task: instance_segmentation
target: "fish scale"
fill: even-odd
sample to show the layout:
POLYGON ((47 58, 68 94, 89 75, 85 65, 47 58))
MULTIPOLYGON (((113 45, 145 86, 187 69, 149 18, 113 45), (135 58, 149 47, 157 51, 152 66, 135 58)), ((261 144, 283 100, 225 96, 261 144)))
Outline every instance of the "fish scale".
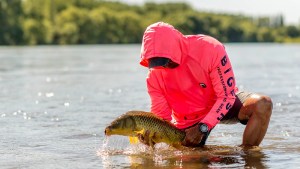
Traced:
POLYGON ((115 135, 134 136, 138 136, 138 134, 144 135, 147 130, 150 132, 149 136, 151 140, 155 143, 164 142, 174 147, 178 147, 184 139, 185 135, 185 132, 175 127, 173 124, 158 117, 152 113, 148 112, 140 111, 130 111, 113 120, 110 125, 106 127, 105 132, 106 135, 115 135))

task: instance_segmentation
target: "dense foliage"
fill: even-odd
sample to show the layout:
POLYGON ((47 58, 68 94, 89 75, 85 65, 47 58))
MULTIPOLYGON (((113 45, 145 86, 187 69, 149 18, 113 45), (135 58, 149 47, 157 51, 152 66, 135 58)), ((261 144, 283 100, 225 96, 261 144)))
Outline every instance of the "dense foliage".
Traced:
POLYGON ((142 6, 130 5, 117 2, 98 0, 69 0, 65 1, 59 0, 0 0, 0 45, 24 45, 47 44, 94 44, 117 43, 140 43, 143 32, 147 26, 154 22, 161 21, 168 22, 185 34, 207 34, 215 37, 223 42, 300 42, 300 27, 293 25, 285 25, 283 16, 254 18, 240 15, 218 14, 199 11, 184 3, 165 3, 161 4, 151 3, 146 3, 142 6))

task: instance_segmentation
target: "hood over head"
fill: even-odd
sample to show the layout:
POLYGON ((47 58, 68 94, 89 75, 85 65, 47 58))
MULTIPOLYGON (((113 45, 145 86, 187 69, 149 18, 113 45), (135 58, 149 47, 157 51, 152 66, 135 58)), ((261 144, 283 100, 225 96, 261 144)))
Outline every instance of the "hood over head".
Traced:
POLYGON ((147 27, 147 28, 144 33, 141 50, 141 57, 140 64, 143 66, 147 67, 149 66, 148 59, 155 57, 164 57, 170 59, 174 62, 178 64, 182 63, 181 62, 182 50, 182 43, 184 36, 177 30, 171 25, 163 22, 157 22, 147 27))

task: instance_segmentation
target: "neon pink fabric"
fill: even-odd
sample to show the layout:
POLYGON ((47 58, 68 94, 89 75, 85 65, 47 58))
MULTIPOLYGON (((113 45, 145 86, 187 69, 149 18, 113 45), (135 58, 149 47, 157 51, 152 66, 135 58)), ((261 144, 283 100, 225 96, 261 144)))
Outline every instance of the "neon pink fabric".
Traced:
POLYGON ((180 129, 188 127, 196 123, 201 122, 205 123, 212 129, 226 114, 235 101, 235 95, 236 89, 233 71, 223 45, 218 41, 210 36, 202 35, 190 35, 184 36, 172 26, 163 22, 159 22, 149 26, 144 33, 141 52, 141 57, 140 64, 148 68, 148 59, 154 57, 167 57, 180 65, 173 69, 150 69, 147 79, 148 92, 151 99, 151 112, 165 119, 173 122, 180 129))

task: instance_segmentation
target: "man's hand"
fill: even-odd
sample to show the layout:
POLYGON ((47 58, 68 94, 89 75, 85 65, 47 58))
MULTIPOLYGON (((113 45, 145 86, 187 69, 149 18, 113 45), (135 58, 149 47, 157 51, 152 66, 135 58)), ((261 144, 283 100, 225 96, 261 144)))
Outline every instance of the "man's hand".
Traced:
POLYGON ((156 133, 153 134, 153 136, 150 136, 150 131, 148 130, 146 130, 144 134, 138 134, 138 138, 140 142, 146 145, 153 147, 155 144, 154 140, 153 142, 153 137, 155 137, 156 133))
POLYGON ((199 131, 199 125, 195 125, 195 126, 189 128, 185 130, 186 135, 184 141, 181 143, 185 146, 190 147, 199 146, 199 145, 201 141, 204 136, 204 134, 203 133, 199 131))

